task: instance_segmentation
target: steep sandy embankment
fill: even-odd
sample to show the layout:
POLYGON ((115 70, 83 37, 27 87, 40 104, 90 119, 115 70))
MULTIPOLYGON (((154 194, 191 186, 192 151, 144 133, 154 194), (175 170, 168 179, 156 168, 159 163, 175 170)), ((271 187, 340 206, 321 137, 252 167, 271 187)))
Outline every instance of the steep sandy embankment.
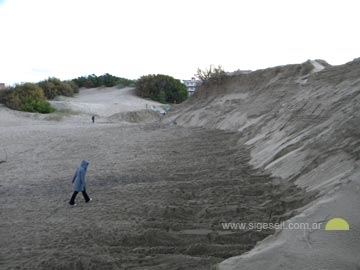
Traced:
POLYGON ((198 126, 214 129, 224 129, 241 133, 243 143, 251 149, 251 164, 281 178, 285 182, 292 182, 310 192, 317 191, 318 197, 287 222, 323 223, 321 230, 283 230, 259 243, 253 250, 240 256, 227 259, 219 265, 220 269, 359 269, 360 263, 358 254, 360 250, 360 178, 359 164, 360 152, 360 61, 354 61, 342 66, 330 66, 322 61, 309 61, 301 65, 291 65, 256 71, 248 74, 241 74, 227 77, 221 85, 203 86, 195 96, 172 112, 167 121, 183 126, 198 126), (330 218, 341 217, 350 223, 350 231, 324 231, 324 225, 330 218))

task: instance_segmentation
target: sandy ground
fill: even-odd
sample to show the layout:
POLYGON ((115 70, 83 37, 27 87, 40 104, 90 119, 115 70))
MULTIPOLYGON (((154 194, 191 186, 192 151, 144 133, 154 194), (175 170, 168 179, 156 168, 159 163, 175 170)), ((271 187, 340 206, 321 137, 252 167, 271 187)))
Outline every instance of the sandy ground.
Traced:
POLYGON ((220 85, 212 86, 198 92, 186 102, 177 106, 164 118, 143 108, 147 101, 136 98, 131 90, 95 89, 83 91, 75 99, 60 99, 57 104, 62 112, 45 116, 16 112, 0 107, 0 240, 0 269, 219 269, 224 270, 247 269, 360 269, 360 216, 358 210, 360 203, 360 135, 358 127, 360 120, 360 61, 355 61, 342 66, 332 67, 319 59, 300 65, 290 65, 231 76, 220 85), (335 217, 345 218, 350 224, 350 231, 331 232, 322 230, 223 230, 222 222, 249 222, 324 223, 335 217), (89 159, 88 190, 94 201, 86 205, 79 195, 77 208, 69 208, 68 203, 72 190, 70 182, 76 167, 84 159, 89 159), (90 114, 98 115, 95 125, 90 122, 90 114))
POLYGON ((0 106, 0 160, 5 161, 0 164, 0 269, 209 269, 226 258, 237 255, 249 250, 259 241, 274 231, 226 231, 221 226, 221 222, 281 221, 297 214, 292 210, 303 205, 313 197, 291 184, 285 185, 262 170, 252 168, 249 164, 251 150, 240 141, 239 133, 234 132, 181 127, 171 124, 162 124, 161 119, 148 111, 128 112, 142 108, 147 101, 136 98, 128 88, 118 101, 114 89, 98 90, 85 90, 75 99, 61 99, 71 111, 46 116, 12 111, 0 106), (83 158, 90 161, 88 173, 88 192, 94 201, 85 205, 81 194, 77 197, 78 207, 70 208, 68 202, 72 192, 71 180, 75 170, 83 158), (88 112, 99 115, 97 122, 92 125, 88 112), (132 114, 130 118, 118 117, 123 112, 132 114), (115 104, 127 104, 122 108, 116 108, 115 104), (104 108, 111 108, 112 117, 104 108))
POLYGON ((69 112, 67 111, 77 112, 85 114, 94 115, 101 117, 108 117, 115 114, 132 111, 140 111, 149 108, 153 105, 158 106, 161 104, 150 100, 141 99, 136 96, 133 88, 117 89, 115 86, 110 88, 104 88, 82 89, 79 94, 72 98, 60 97, 50 103, 60 111, 69 112))

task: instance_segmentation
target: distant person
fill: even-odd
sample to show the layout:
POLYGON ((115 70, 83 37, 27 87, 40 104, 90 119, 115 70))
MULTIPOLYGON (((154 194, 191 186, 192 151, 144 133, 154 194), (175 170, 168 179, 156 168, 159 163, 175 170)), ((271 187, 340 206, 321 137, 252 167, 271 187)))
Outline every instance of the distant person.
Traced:
POLYGON ((93 123, 95 122, 95 117, 94 114, 91 118, 93 123))
POLYGON ((82 192, 84 198, 86 203, 90 202, 92 199, 90 198, 86 192, 86 176, 87 168, 89 164, 89 162, 85 160, 83 160, 80 167, 78 167, 74 176, 72 182, 74 185, 74 192, 70 200, 69 204, 72 206, 76 206, 75 201, 75 199, 78 193, 82 192))

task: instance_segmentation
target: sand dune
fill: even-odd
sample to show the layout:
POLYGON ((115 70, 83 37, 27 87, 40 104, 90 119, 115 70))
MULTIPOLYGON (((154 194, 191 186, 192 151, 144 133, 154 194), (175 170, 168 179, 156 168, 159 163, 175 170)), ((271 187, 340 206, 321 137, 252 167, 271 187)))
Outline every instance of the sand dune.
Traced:
POLYGON ((183 104, 166 120, 183 126, 200 127, 235 131, 241 133, 241 141, 251 149, 251 163, 255 168, 263 169, 284 182, 293 183, 309 192, 318 192, 317 198, 301 210, 299 214, 288 220, 287 223, 325 223, 332 218, 342 217, 350 223, 351 230, 346 232, 328 232, 323 230, 281 230, 275 235, 258 244, 256 248, 244 255, 228 259, 219 265, 219 269, 353 269, 360 266, 358 255, 360 248, 360 215, 356 208, 360 205, 359 159, 360 155, 360 135, 357 123, 360 123, 360 61, 354 61, 345 65, 332 67, 319 60, 297 65, 283 66, 230 77, 223 84, 216 86, 204 87, 194 98, 183 104))

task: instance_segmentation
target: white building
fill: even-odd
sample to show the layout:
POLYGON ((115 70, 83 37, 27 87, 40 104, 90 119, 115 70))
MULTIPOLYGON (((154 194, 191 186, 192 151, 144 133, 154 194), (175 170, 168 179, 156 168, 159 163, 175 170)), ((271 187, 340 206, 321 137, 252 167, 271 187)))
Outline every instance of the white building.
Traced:
POLYGON ((6 87, 4 83, 0 83, 0 90, 6 89, 6 87))
POLYGON ((187 88, 189 95, 189 96, 193 95, 196 90, 196 88, 200 83, 200 81, 195 79, 195 78, 190 79, 192 80, 183 80, 182 82, 187 88))

